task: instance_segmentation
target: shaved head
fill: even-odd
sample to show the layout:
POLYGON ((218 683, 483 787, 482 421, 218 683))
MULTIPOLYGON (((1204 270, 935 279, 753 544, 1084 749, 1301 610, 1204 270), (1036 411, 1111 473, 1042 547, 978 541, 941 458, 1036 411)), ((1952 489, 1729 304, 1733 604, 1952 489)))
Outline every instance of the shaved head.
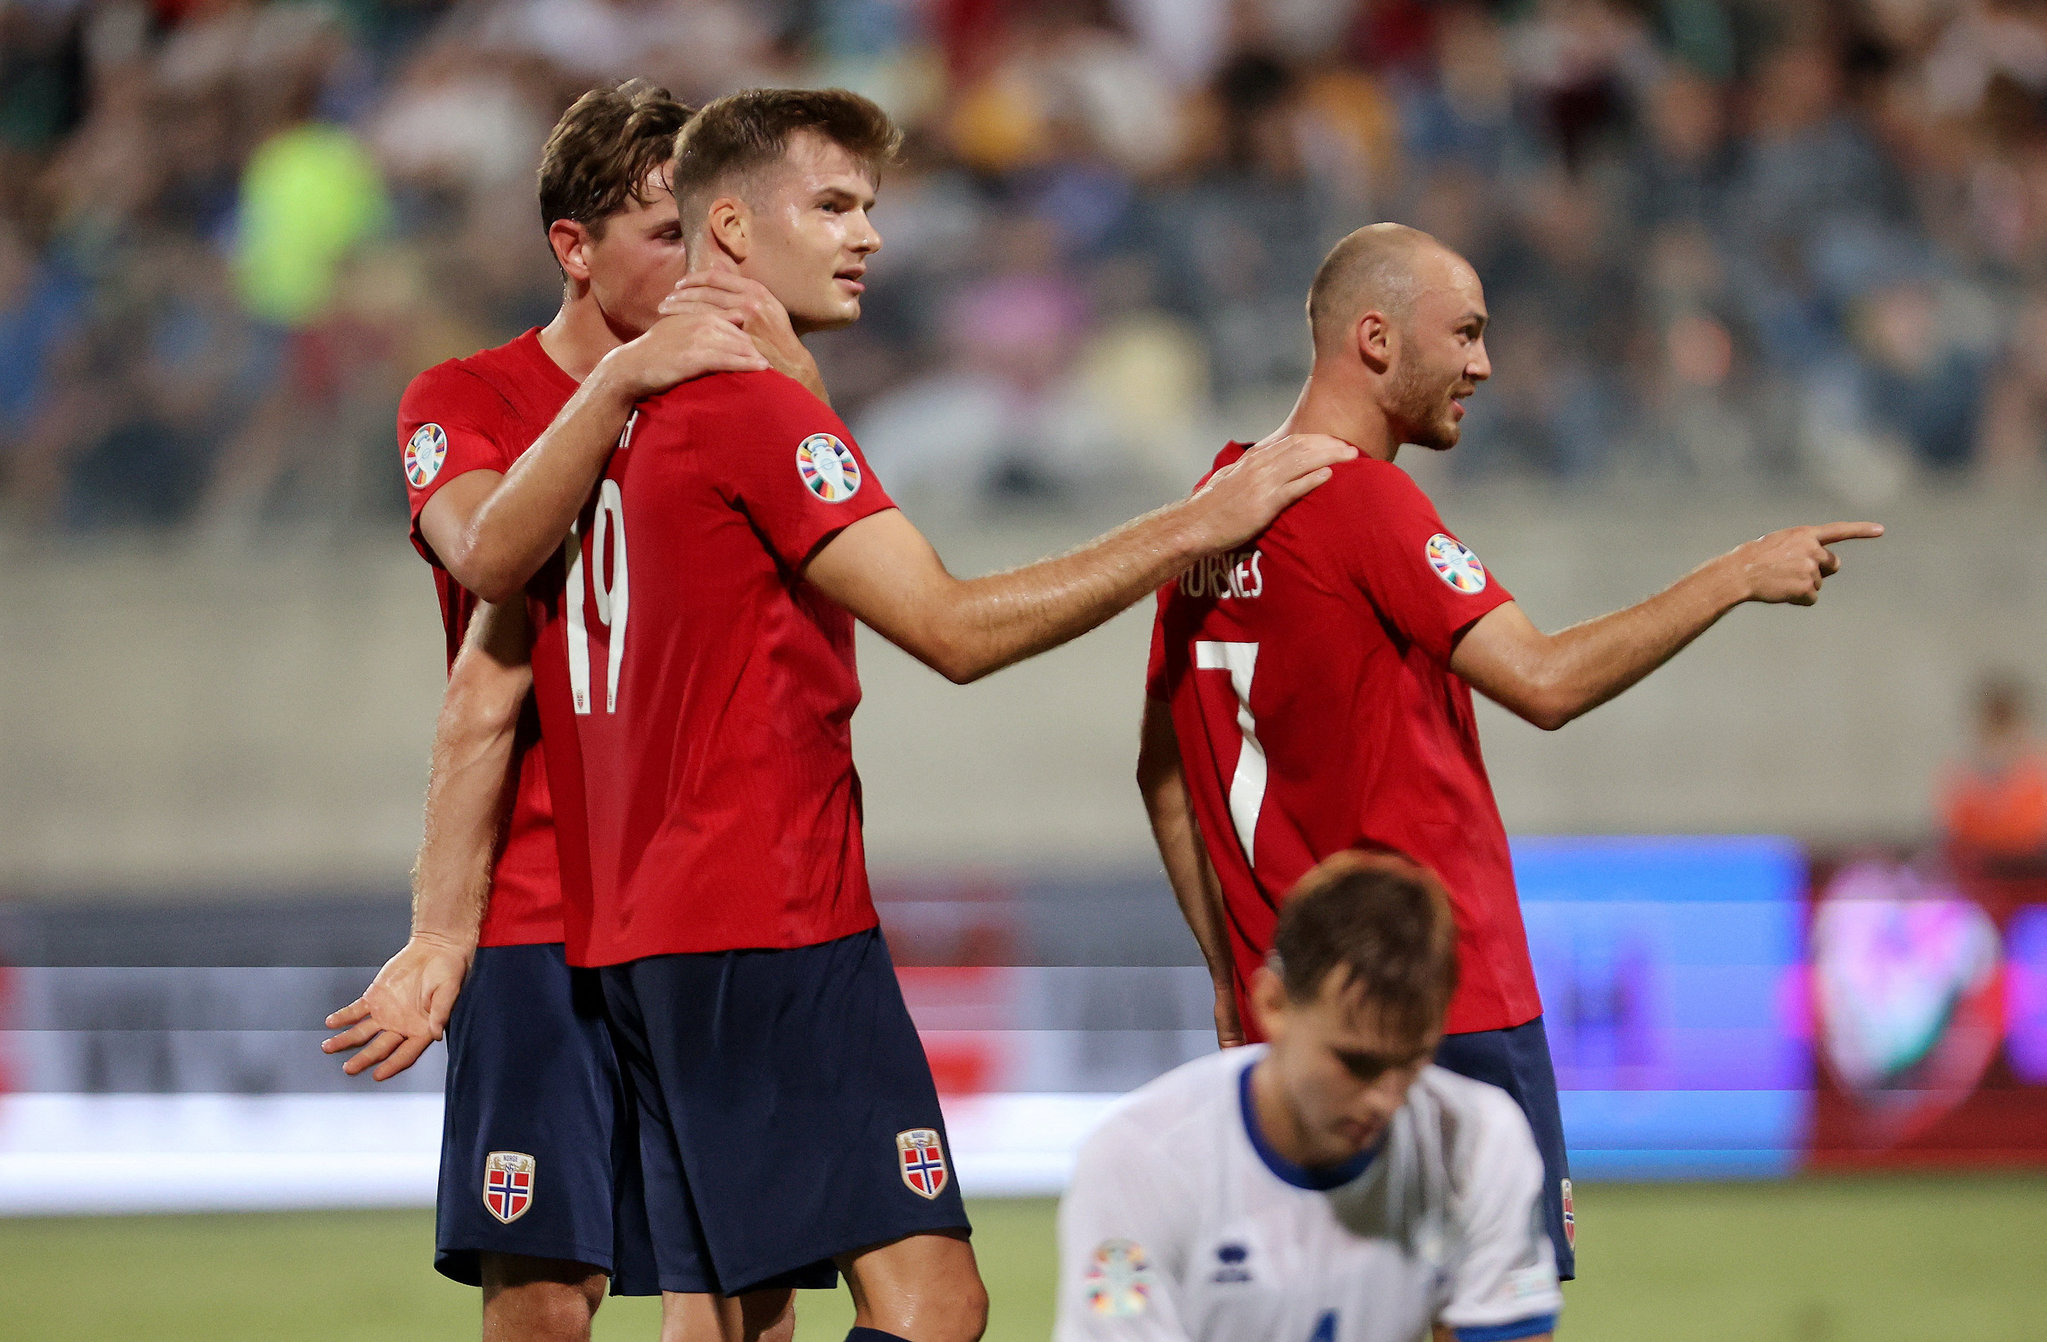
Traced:
POLYGON ((1428 234, 1400 224, 1380 223, 1351 232, 1327 254, 1314 280, 1307 304, 1315 354, 1309 389, 1324 387, 1342 400, 1357 395, 1375 407, 1374 428, 1357 427, 1366 436, 1442 450, 1456 445, 1464 412, 1463 402, 1492 371, 1482 342, 1488 319, 1480 278, 1466 260, 1428 234))
POLYGON ((1428 233, 1397 223, 1381 223, 1357 229, 1336 244, 1321 263, 1308 295, 1308 314, 1316 352, 1348 343, 1350 330, 1362 313, 1376 309, 1397 322, 1405 322, 1419 293, 1437 279, 1442 262, 1458 258, 1428 233))

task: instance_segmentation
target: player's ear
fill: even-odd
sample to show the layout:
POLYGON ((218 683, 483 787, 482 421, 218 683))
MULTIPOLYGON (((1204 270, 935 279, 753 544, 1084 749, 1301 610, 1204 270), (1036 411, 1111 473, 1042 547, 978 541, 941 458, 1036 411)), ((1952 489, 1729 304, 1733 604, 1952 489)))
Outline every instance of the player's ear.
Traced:
POLYGON ((1285 984, 1269 962, 1255 969, 1248 987, 1247 998, 1254 1019, 1264 1037, 1275 1042, 1284 1034, 1290 1004, 1285 984))
POLYGON ((751 251, 752 218, 750 208, 737 196, 722 196, 712 202, 707 213, 705 235, 715 249, 742 265, 751 251))
POLYGON ((1396 353, 1397 335, 1390 319, 1379 310, 1368 310, 1360 316, 1354 329, 1354 337, 1360 358, 1373 372, 1382 374, 1387 371, 1396 353))
POLYGON ((577 221, 558 218, 549 225, 548 240, 558 264, 565 275, 572 281, 587 283, 590 277, 588 250, 594 240, 585 225, 577 221))

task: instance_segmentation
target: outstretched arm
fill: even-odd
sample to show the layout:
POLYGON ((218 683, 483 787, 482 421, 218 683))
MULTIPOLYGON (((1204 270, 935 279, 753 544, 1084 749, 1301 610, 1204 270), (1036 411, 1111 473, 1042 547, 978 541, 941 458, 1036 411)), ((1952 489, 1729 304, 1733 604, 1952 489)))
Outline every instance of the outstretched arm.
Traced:
POLYGON ((822 395, 814 363, 790 329, 784 310, 761 285, 732 273, 704 272, 688 276, 662 303, 663 318, 643 334, 606 354, 540 437, 506 472, 474 470, 448 482, 426 503, 419 516, 420 533, 454 579, 487 601, 510 602, 559 546, 602 471, 637 402, 706 373, 780 369, 822 395))
POLYGON ((479 607, 453 668, 437 723, 425 809, 423 840, 415 867, 412 930, 406 946, 384 965, 362 997, 326 1018, 328 1027, 344 1031, 322 1044, 327 1053, 359 1049, 343 1066, 350 1076, 375 1066, 374 1079, 384 1082, 409 1067, 433 1040, 441 1038, 472 959, 487 903, 498 843, 516 779, 515 739, 519 720, 531 688, 530 631, 523 603, 479 607))
POLYGON ((1143 715, 1137 777, 1155 839, 1174 895, 1207 963, 1215 990, 1215 1019, 1219 1044, 1226 1049, 1245 1043, 1235 997, 1233 963, 1227 942, 1220 887, 1194 815, 1168 705, 1147 696, 1143 715))
POLYGON ((1449 667, 1491 699, 1544 730, 1554 730, 1623 692, 1676 654, 1735 606, 1748 601, 1813 605, 1825 578, 1839 570, 1839 559, 1826 547, 1847 539, 1880 537, 1884 529, 1876 523, 1855 522, 1790 528, 1758 538, 1703 565, 1661 593, 1634 606, 1547 635, 1539 631, 1514 602, 1501 605, 1476 621, 1456 646, 1449 667))
POLYGON ((1355 457, 1356 449, 1333 438, 1305 434, 1265 445, 1217 473, 1195 495, 1126 524, 1078 550, 1009 572, 966 581, 951 576, 926 538, 897 510, 875 513, 848 526, 822 547, 804 571, 809 581, 887 638, 955 683, 965 683, 1073 639, 1104 622, 1181 572, 1194 559, 1234 547, 1262 531, 1283 508, 1330 478, 1330 466, 1355 457))

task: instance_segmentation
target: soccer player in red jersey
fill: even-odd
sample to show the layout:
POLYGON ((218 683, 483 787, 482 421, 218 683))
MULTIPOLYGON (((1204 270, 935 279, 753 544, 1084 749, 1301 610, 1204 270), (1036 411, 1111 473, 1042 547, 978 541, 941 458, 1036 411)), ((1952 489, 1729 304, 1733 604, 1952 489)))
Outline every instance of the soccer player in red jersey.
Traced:
MULTIPOLYGON (((645 403, 613 454, 552 591, 540 598, 533 667, 562 851, 570 960, 601 967, 607 1007, 636 1106, 654 1245, 663 1291, 736 1293, 849 1279, 857 1310, 854 1339, 971 1342, 987 1312, 930 1074, 879 934, 868 886, 848 723, 860 696, 852 655, 855 615, 954 680, 968 680, 1085 633, 1202 555, 1242 542, 1353 454, 1343 444, 1306 436, 1216 476, 1202 491, 1065 556, 985 579, 958 581, 891 502, 846 428, 823 402, 778 372, 705 376, 645 403)), ((881 243, 867 216, 898 133, 877 106, 845 91, 751 90, 705 107, 680 137, 673 184, 697 265, 721 264, 767 287, 806 334, 857 319, 868 261, 881 243)))
MULTIPOLYGON (((666 168, 688 109, 641 80, 585 95, 561 119, 544 152, 539 178, 543 222, 566 284, 561 311, 547 327, 420 374, 405 394, 398 421, 417 549, 433 565, 448 644, 450 683, 437 734, 411 939, 360 1001, 329 1019, 346 1030, 328 1051, 364 1045, 346 1066, 388 1080, 445 1032, 450 1051, 435 1265, 451 1278, 483 1286, 486 1337, 586 1338, 609 1271, 625 1291, 657 1290, 634 1179, 638 1160, 595 984, 571 973, 564 959, 561 886, 550 802, 523 670, 508 676, 493 653, 491 600, 522 596, 525 582, 559 547, 637 399, 698 374, 782 367, 816 384, 816 370, 766 290, 730 275, 690 277, 666 168), (471 775, 489 778, 483 803, 462 786, 471 775), (511 776, 509 818, 494 804, 511 776)), ((715 1330, 717 1303, 697 1301, 699 1327, 715 1330)))
MULTIPOLYGON (((1193 567, 1159 594, 1138 774, 1167 874, 1216 980, 1218 1033, 1226 1045, 1252 1035, 1241 994, 1268 954, 1282 894, 1320 860, 1349 847, 1393 849, 1435 871, 1453 896, 1461 972, 1438 1062, 1515 1095, 1546 1153, 1548 1221, 1563 1276, 1572 1276, 1567 1174, 1553 1076, 1504 830, 1479 751, 1471 687, 1546 730, 1556 728, 1627 689, 1744 601, 1811 604, 1838 564, 1828 544, 1882 533, 1869 522, 1791 528, 1740 546, 1639 605, 1549 635, 1538 631, 1500 583, 1454 535, 1394 458, 1402 443, 1444 451, 1457 444, 1464 400, 1488 374, 1483 291, 1472 267, 1423 233, 1388 223, 1356 231, 1334 247, 1317 274, 1307 303, 1315 362, 1295 409, 1276 434, 1326 433, 1358 446, 1361 455, 1246 546, 1193 567)), ((1256 459, 1267 446, 1231 444, 1215 459, 1218 470, 1256 459)))

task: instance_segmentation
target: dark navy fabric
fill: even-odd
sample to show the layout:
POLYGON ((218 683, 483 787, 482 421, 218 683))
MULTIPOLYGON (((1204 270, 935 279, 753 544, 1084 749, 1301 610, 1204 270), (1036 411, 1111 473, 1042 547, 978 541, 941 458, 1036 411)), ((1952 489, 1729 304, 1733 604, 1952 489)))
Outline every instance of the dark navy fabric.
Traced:
POLYGON ((649 1215, 662 1290, 733 1294, 772 1287, 828 1287, 836 1283, 835 1257, 921 1233, 965 1233, 968 1225, 929 1067, 878 929, 805 948, 656 955, 601 970, 618 1053, 637 1111, 649 1215), (939 1133, 947 1173, 934 1198, 914 1189, 897 1138, 921 1128, 939 1133))
POLYGON ((1565 1228, 1562 1194, 1569 1169, 1552 1061, 1541 1016, 1519 1026, 1506 1029, 1445 1035, 1434 1061, 1452 1072, 1499 1087, 1516 1099, 1528 1121, 1545 1166, 1543 1208, 1546 1227, 1554 1246, 1560 1280, 1575 1278, 1575 1252, 1565 1228))
POLYGON ((497 1253, 586 1263, 612 1273, 615 1294, 653 1294, 658 1291, 638 1170, 637 1132, 602 1013, 602 988, 594 971, 571 969, 560 943, 479 948, 448 1025, 446 1097, 437 1210, 436 1268, 458 1282, 480 1285, 480 1254, 497 1253), (527 1209, 507 1224, 491 1213, 484 1200, 487 1161, 492 1152, 516 1152, 534 1159, 532 1197, 527 1209))

